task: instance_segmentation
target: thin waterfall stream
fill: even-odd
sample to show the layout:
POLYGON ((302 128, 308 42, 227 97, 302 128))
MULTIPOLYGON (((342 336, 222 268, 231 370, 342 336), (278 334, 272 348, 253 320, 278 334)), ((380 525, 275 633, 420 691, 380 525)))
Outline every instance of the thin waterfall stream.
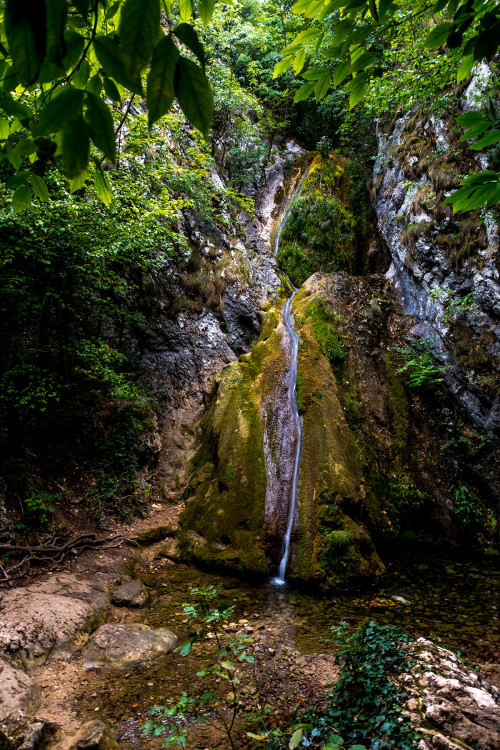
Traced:
MULTIPOLYGON (((285 584, 285 575, 290 555, 291 537, 295 519, 300 474, 302 439, 302 420, 298 411, 296 390, 299 341, 299 336, 294 327, 292 308, 293 300, 298 290, 286 276, 293 290, 292 294, 285 302, 282 309, 282 319, 288 334, 291 345, 289 364, 287 399, 293 421, 293 430, 295 438, 294 465, 288 500, 288 513, 286 531, 283 538, 282 553, 277 576, 271 580, 273 584, 281 586, 285 584)), ((282 231, 289 217, 295 203, 300 197, 309 169, 307 169, 295 190, 292 190, 284 209, 277 229, 274 250, 274 255, 278 254, 282 231)))

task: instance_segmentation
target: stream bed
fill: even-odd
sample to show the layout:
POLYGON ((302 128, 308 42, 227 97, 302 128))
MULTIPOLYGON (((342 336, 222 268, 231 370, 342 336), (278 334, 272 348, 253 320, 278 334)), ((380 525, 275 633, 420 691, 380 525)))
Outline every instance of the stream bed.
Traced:
MULTIPOLYGON (((257 584, 200 571, 185 565, 153 560, 141 567, 140 576, 153 592, 150 603, 141 610, 111 608, 110 621, 141 622, 154 627, 169 626, 178 634, 181 643, 192 629, 181 604, 192 601, 191 590, 205 584, 221 585, 221 599, 235 605, 230 632, 247 632, 254 641, 257 669, 277 719, 290 719, 294 710, 319 700, 325 687, 335 679, 334 653, 335 646, 330 628, 345 620, 353 630, 370 618, 378 623, 398 626, 414 637, 432 637, 441 645, 456 652, 471 666, 480 669, 493 684, 500 685, 500 571, 480 563, 453 561, 439 558, 407 557, 389 563, 383 585, 359 592, 328 594, 305 592, 290 586, 274 587, 270 584, 257 584)), ((196 674, 214 659, 213 641, 208 640, 196 645, 187 657, 174 652, 163 659, 125 672, 111 669, 89 669, 82 672, 76 656, 58 675, 59 684, 64 684, 65 671, 78 670, 78 678, 65 693, 65 711, 77 721, 99 718, 112 724, 121 742, 136 747, 157 747, 158 741, 142 738, 140 729, 153 705, 175 700, 185 691, 192 695, 201 694, 210 687, 196 674)), ((213 734, 213 727, 203 724, 191 747, 225 747, 222 737, 213 734)), ((247 747, 242 733, 238 746, 247 747)), ((251 703, 242 709, 251 715, 251 703)))

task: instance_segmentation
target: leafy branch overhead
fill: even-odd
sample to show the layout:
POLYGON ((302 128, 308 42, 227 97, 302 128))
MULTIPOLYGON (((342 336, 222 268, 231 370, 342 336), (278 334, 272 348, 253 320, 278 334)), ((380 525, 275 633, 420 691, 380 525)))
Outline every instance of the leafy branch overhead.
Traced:
MULTIPOLYGON (((174 21, 168 0, 28 0, 4 0, 1 4, 0 73, 0 142, 4 155, 18 174, 11 176, 9 187, 17 187, 13 204, 18 211, 31 202, 31 191, 43 201, 49 198, 43 175, 47 160, 60 155, 73 191, 81 186, 91 170, 99 196, 107 204, 111 199, 111 189, 101 166, 102 160, 116 161, 116 129, 112 108, 119 109, 127 93, 146 97, 150 126, 166 114, 176 100, 191 124, 207 136, 213 116, 213 98, 205 72, 204 50, 191 19, 197 16, 206 28, 214 12, 215 0, 180 0, 179 17, 174 21), (32 166, 19 173, 26 157, 32 166)), ((218 0, 232 5, 234 0, 218 0)))
MULTIPOLYGON (((275 66, 274 78, 292 68, 305 82, 296 90, 294 100, 297 104, 315 94, 317 102, 324 98, 332 86, 341 86, 349 95, 349 104, 352 109, 364 99, 372 82, 393 72, 384 65, 384 52, 391 43, 401 26, 420 24, 422 28, 421 54, 437 49, 436 57, 450 52, 457 61, 457 83, 467 79, 473 71, 475 65, 484 59, 491 60, 497 52, 500 42, 500 4, 495 0, 417 0, 411 4, 402 0, 297 0, 291 9, 293 13, 302 17, 308 24, 281 52, 282 58, 275 66), (324 65, 317 65, 318 57, 323 57, 324 65), (314 60, 313 66, 309 67, 309 60, 314 60)), ((454 211, 467 210, 480 206, 491 207, 500 201, 500 175, 492 171, 486 173, 470 175, 447 201, 454 205, 454 211)), ((496 144, 500 137, 498 129, 485 130, 495 125, 491 112, 487 116, 479 115, 470 125, 459 118, 459 124, 468 129, 465 140, 485 134, 471 145, 472 149, 480 150, 496 144)), ((463 117, 476 117, 476 112, 463 117)))

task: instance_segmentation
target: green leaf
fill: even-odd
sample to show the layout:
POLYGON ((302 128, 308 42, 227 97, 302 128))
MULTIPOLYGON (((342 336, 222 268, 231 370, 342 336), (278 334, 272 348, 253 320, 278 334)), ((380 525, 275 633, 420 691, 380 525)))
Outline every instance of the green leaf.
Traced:
POLYGON ((88 92, 86 98, 87 110, 85 115, 85 119, 89 127, 90 136, 95 146, 104 153, 107 158, 112 162, 116 162, 116 147, 113 118, 110 110, 102 98, 88 92))
POLYGON ((294 98, 294 103, 297 103, 303 101, 309 97, 313 93, 316 83, 313 81, 302 85, 296 92, 294 98))
POLYGON ((17 188, 12 197, 12 206, 15 212, 15 213, 19 213, 31 206, 32 198, 30 189, 26 186, 22 186, 17 188))
POLYGON ((388 16, 393 14, 394 8, 394 4, 393 0, 380 0, 378 9, 379 17, 380 22, 383 23, 387 20, 388 16))
POLYGON ((332 82, 330 73, 329 75, 324 76, 318 80, 314 89, 315 96, 317 101, 321 100, 325 97, 329 90, 332 82))
POLYGON ((284 58, 278 62, 275 66, 273 73, 273 79, 274 79, 287 70, 290 66, 294 58, 294 55, 289 55, 284 58))
POLYGON ((289 750, 295 750, 295 748, 297 748, 301 741, 303 737, 303 730, 299 727, 293 734, 289 742, 289 750))
POLYGON ((80 58, 85 45, 85 38, 73 30, 67 30, 64 34, 64 38, 66 53, 62 61, 61 66, 64 71, 67 71, 74 66, 80 58))
POLYGON ((11 144, 7 142, 5 148, 5 152, 8 160, 14 168, 14 169, 18 170, 21 166, 22 158, 18 155, 14 153, 13 149, 11 144))
POLYGON ((120 46, 125 71, 130 80, 135 80, 144 66, 150 59, 154 46, 160 35, 160 0, 125 0, 121 13, 119 29, 120 46))
POLYGON ((30 180, 34 194, 43 201, 50 201, 49 191, 45 182, 40 176, 34 174, 30 174, 30 180))
POLYGON ((18 142, 14 148, 14 153, 22 157, 31 155, 36 152, 36 146, 33 138, 29 138, 25 138, 18 142))
POLYGON ((66 47, 64 39, 64 31, 67 15, 67 4, 66 0, 44 0, 45 4, 46 14, 47 38, 46 43, 46 56, 49 61, 60 65, 66 52, 66 47))
POLYGON ((214 12, 215 4, 214 0, 200 0, 197 9, 201 20, 205 29, 206 29, 211 20, 214 12))
POLYGON ((365 90, 365 86, 368 75, 366 71, 357 74, 343 89, 350 93, 349 102, 350 109, 354 108, 361 100, 363 98, 365 90))
POLYGON ((424 48, 437 48, 443 45, 446 41, 448 34, 453 28, 453 22, 444 22, 434 27, 425 39, 424 44, 424 48))
POLYGON ((33 117, 33 112, 29 107, 18 100, 15 99, 9 94, 0 97, 0 108, 7 114, 19 119, 24 124, 33 117))
POLYGON ((190 24, 182 23, 176 26, 173 30, 173 32, 182 43, 197 57, 203 68, 205 67, 205 53, 202 45, 194 28, 190 24))
POLYGON ((90 78, 86 87, 87 91, 98 96, 99 96, 102 90, 102 80, 99 74, 95 74, 90 78))
POLYGON ((494 145, 500 141, 500 130, 493 130, 488 133, 480 138, 468 147, 474 150, 480 150, 494 145))
POLYGON ((370 66, 377 57, 377 53, 373 52, 364 52, 359 55, 353 60, 353 56, 351 56, 351 72, 355 73, 366 68, 370 66))
POLYGON ((221 666, 227 670, 231 671, 235 669, 235 665, 231 662, 229 661, 222 661, 221 664, 221 666))
POLYGON ((180 56, 178 51, 170 36, 164 36, 154 49, 151 66, 148 76, 147 85, 147 101, 149 126, 151 126, 165 114, 169 111, 175 97, 175 74, 176 66, 180 56))
POLYGON ((313 80, 317 81, 319 78, 328 73, 327 69, 323 67, 322 68, 318 67, 309 68, 309 69, 301 75, 304 80, 313 80))
POLYGON ((66 87, 58 91, 48 103, 41 111, 38 123, 36 127, 37 135, 45 135, 58 131, 69 122, 81 114, 83 103, 83 91, 73 88, 66 87))
POLYGON ((179 9, 182 21, 187 22, 192 17, 193 13, 193 4, 192 0, 179 0, 179 9))
POLYGON ((39 0, 6 0, 4 20, 6 35, 10 54, 17 74, 21 83, 27 87, 35 81, 45 54, 47 37, 45 4, 39 0))
POLYGON ((23 171, 11 176, 6 180, 5 185, 8 189, 14 189, 18 187, 27 183, 30 176, 29 172, 23 171))
POLYGON ((176 651, 180 652, 181 655, 184 656, 188 655, 191 649, 191 644, 190 642, 186 642, 175 649, 176 651))
POLYGON ((69 180, 70 190, 71 193, 74 193, 84 185, 89 175, 87 169, 74 178, 69 180))
POLYGON ((208 80, 202 69, 190 60, 184 57, 180 57, 177 64, 175 79, 175 94, 183 112, 191 124, 200 130, 206 138, 212 122, 214 108, 213 99, 208 80))
POLYGON ((89 130, 82 114, 65 126, 63 130, 62 149, 63 163, 66 174, 69 179, 73 179, 87 169, 89 160, 90 143, 89 130))
POLYGON ((87 60, 83 60, 80 66, 77 71, 73 74, 71 79, 74 85, 78 88, 83 89, 85 88, 90 75, 90 66, 87 60))
POLYGON ((475 62, 473 54, 463 57, 457 72, 457 82, 459 83, 469 77, 475 62))
POLYGON ((96 164, 96 169, 94 175, 94 185, 99 198, 107 207, 111 204, 113 197, 111 186, 98 160, 94 160, 96 164))
POLYGON ((120 103, 121 101, 121 97, 116 85, 112 79, 105 77, 103 80, 103 84, 104 90, 107 96, 113 101, 120 103))
POLYGON ((490 127, 491 123, 488 121, 482 121, 472 126, 461 136, 460 141, 470 140, 480 135, 486 131, 490 127))
POLYGON ((134 78, 130 78, 126 71, 121 57, 120 48, 111 37, 101 36, 97 36, 94 40, 94 47, 97 58, 109 77, 125 87, 134 94, 142 95, 142 85, 139 77, 134 78))
POLYGON ((292 44, 296 45, 299 44, 303 45, 315 39, 320 33, 320 29, 316 27, 311 27, 306 29, 298 34, 293 41, 292 44))
POLYGON ((8 121, 4 118, 0 116, 0 140, 6 140, 9 136, 9 132, 10 130, 8 121))
POLYGON ((294 59, 293 66, 294 71, 296 75, 300 73, 305 63, 306 53, 305 49, 302 48, 296 55, 294 59))
POLYGON ((350 63, 349 59, 348 59, 338 65, 335 70, 333 74, 333 83, 336 87, 341 83, 350 72, 350 63))
POLYGON ((482 112, 475 111, 471 111, 457 117, 457 121, 462 127, 467 128, 480 123, 487 121, 486 115, 482 112))

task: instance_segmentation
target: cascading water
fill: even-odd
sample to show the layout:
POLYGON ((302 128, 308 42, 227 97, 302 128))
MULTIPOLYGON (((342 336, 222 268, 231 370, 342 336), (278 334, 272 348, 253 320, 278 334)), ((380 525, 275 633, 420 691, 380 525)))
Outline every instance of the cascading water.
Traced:
MULTIPOLYGON (((288 513, 286 529, 283 539, 282 554, 277 576, 271 580, 276 585, 284 585, 287 565, 289 560, 291 539, 295 518, 300 472, 302 437, 302 421, 298 411, 296 390, 299 337, 294 327, 293 318, 291 309, 293 300, 298 290, 288 279, 294 293, 285 301, 282 310, 282 319, 289 337, 291 348, 289 360, 287 399, 289 408, 288 412, 292 417, 295 440, 294 465, 288 500, 288 513)), ((278 254, 281 235, 283 229, 294 205, 300 196, 308 171, 307 169, 296 189, 292 191, 283 212, 276 234, 274 252, 278 254)), ((270 462, 268 460, 268 471, 270 462)))

